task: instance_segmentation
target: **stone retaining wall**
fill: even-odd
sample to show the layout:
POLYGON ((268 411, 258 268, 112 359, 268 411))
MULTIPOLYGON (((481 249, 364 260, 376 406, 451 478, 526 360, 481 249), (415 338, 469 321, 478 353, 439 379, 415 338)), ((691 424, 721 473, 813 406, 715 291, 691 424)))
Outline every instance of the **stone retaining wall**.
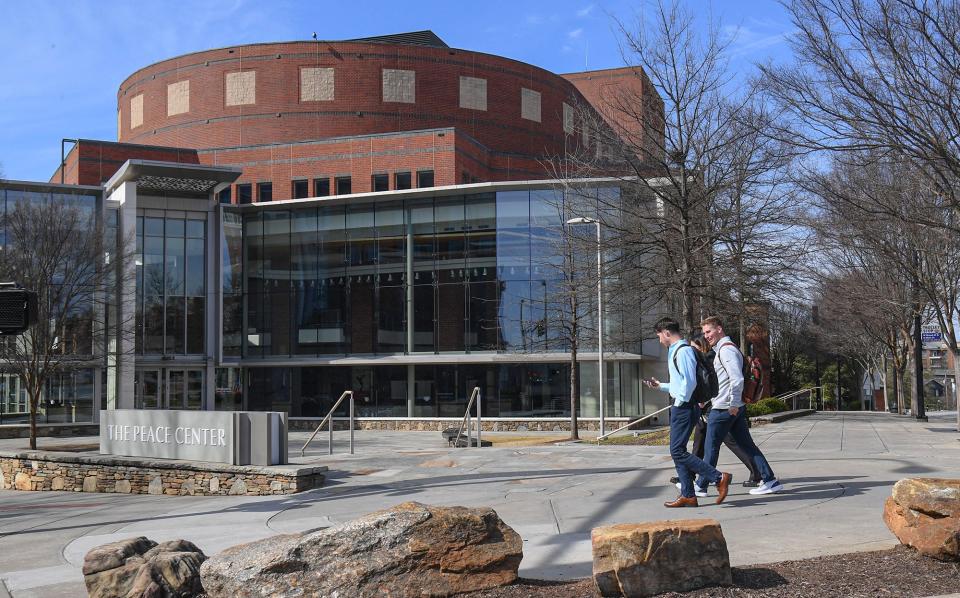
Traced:
MULTIPOLYGON (((439 431, 460 426, 463 418, 355 418, 355 429, 362 430, 413 431, 439 431)), ((489 432, 504 431, 552 431, 561 432, 570 430, 570 418, 482 418, 482 429, 489 432)), ((322 418, 288 418, 288 431, 314 431, 322 418)), ((578 429, 584 431, 599 431, 599 419, 595 418, 586 419, 580 418, 578 422, 578 429)), ((629 422, 628 418, 605 418, 606 431, 611 431, 629 422)), ((334 430, 346 430, 348 426, 348 419, 335 418, 334 423, 334 430)), ((639 424, 639 426, 650 425, 652 417, 639 424)), ((328 431, 325 425, 321 435, 328 431)), ((475 428, 476 421, 472 423, 475 428)))
POLYGON ((128 458, 104 457, 46 452, 0 453, 0 488, 33 491, 64 491, 166 495, 244 495, 248 496, 293 494, 322 486, 327 467, 274 466, 270 467, 221 465, 209 463, 168 462, 128 458))

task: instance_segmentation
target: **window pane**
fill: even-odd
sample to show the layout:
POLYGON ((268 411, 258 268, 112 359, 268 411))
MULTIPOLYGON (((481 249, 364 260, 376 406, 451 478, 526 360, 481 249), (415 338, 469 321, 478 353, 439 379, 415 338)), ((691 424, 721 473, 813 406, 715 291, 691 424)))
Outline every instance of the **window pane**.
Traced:
POLYGON ((292 195, 294 199, 304 198, 308 197, 308 190, 309 184, 307 180, 295 180, 292 184, 292 195))
POLYGON ((183 296, 185 288, 185 255, 184 239, 175 237, 166 239, 165 280, 166 295, 183 296))
POLYGON ((164 307, 162 298, 157 296, 146 296, 144 310, 144 334, 143 349, 145 354, 161 354, 163 351, 164 307))
POLYGON ((440 284, 437 288, 438 297, 437 302, 438 307, 437 324, 439 345, 438 351, 462 351, 466 349, 465 343, 466 309, 465 284, 440 284))
POLYGON ((381 286, 378 290, 378 310, 377 353, 399 353, 406 351, 406 329, 405 325, 406 313, 406 291, 404 286, 381 286))
POLYGON ((187 348, 186 352, 190 354, 204 354, 205 327, 205 299, 202 297, 191 297, 187 299, 187 348))
POLYGON ((185 353, 185 299, 182 297, 168 297, 166 301, 166 314, 165 341, 164 354, 181 354, 185 353))
POLYGON ((251 184, 237 184, 237 196, 239 204, 248 204, 252 202, 252 188, 251 184))
POLYGON ((410 172, 396 172, 395 175, 395 184, 394 188, 398 190, 410 189, 412 185, 411 184, 412 177, 410 172))
POLYGON ((265 182, 263 183, 258 183, 258 202, 267 202, 272 201, 272 183, 265 182))
POLYGON ((185 224, 183 219, 174 219, 168 218, 166 221, 166 237, 185 237, 185 224))
POLYGON ((351 194, 351 177, 336 177, 336 194, 340 195, 351 194))
POLYGON ((431 169, 430 171, 417 171, 417 187, 419 188, 434 187, 434 173, 431 169))
POLYGON ((435 348, 435 335, 434 331, 435 325, 434 317, 435 311, 435 287, 431 284, 419 285, 414 287, 414 351, 420 352, 424 351, 433 352, 435 348))
POLYGON ((205 266, 205 243, 203 239, 186 239, 187 266, 186 277, 186 294, 189 296, 203 296, 205 289, 205 278, 204 274, 205 266))
POLYGON ((196 238, 201 239, 205 238, 205 220, 186 220, 186 236, 189 238, 196 238))
POLYGON ((318 197, 330 196, 330 181, 326 178, 321 179, 314 179, 314 195, 318 197))
POLYGON ((389 175, 385 174, 373 174, 372 177, 372 191, 377 192, 389 191, 389 175))

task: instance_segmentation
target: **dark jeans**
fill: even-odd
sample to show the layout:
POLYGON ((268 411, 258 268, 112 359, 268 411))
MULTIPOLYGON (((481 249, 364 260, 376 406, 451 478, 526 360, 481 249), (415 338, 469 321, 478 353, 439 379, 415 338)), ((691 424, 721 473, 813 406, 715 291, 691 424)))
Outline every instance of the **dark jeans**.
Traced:
MULTIPOLYGON (((723 439, 723 443, 748 469, 750 473, 750 481, 757 482, 761 481, 761 474, 753 462, 751 456, 741 447, 737 443, 729 432, 723 439)), ((704 459, 707 424, 706 420, 702 414, 695 423, 695 427, 692 450, 691 452, 699 458, 704 459)))
MULTIPOLYGON (((754 442, 749 432, 745 407, 741 407, 736 416, 731 416, 727 409, 716 409, 712 410, 708 419, 705 449, 705 461, 714 467, 717 463, 721 441, 729 434, 746 454, 759 472, 763 482, 771 481, 776 477, 764 456, 754 442)), ((705 488, 712 479, 708 476, 702 476, 698 481, 698 486, 705 488)))
POLYGON ((700 415, 700 407, 693 401, 685 403, 680 407, 670 407, 670 450, 681 485, 681 495, 685 497, 694 497, 693 481, 695 475, 699 474, 702 478, 714 483, 720 480, 721 474, 717 469, 687 451, 687 444, 690 436, 700 415))

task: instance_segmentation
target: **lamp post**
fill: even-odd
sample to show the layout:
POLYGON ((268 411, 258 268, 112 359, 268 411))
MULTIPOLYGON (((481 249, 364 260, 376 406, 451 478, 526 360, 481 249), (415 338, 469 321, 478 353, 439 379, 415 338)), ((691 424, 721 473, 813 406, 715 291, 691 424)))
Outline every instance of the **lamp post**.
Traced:
POLYGON ((604 380, 605 376, 603 358, 603 314, 602 291, 602 271, 601 228, 599 220, 587 217, 578 217, 567 220, 567 225, 596 224, 597 254, 597 287, 598 313, 597 317, 598 331, 598 362, 599 396, 600 436, 605 435, 604 380))

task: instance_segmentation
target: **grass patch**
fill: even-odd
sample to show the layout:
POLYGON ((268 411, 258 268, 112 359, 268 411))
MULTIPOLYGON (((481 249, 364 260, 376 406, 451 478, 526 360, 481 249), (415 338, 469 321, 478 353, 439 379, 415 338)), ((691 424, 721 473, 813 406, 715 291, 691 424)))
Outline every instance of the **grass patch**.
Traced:
POLYGON ((670 431, 668 426, 654 430, 641 433, 635 436, 631 433, 609 437, 600 441, 600 446, 615 445, 633 445, 656 446, 668 446, 670 441, 670 431))

